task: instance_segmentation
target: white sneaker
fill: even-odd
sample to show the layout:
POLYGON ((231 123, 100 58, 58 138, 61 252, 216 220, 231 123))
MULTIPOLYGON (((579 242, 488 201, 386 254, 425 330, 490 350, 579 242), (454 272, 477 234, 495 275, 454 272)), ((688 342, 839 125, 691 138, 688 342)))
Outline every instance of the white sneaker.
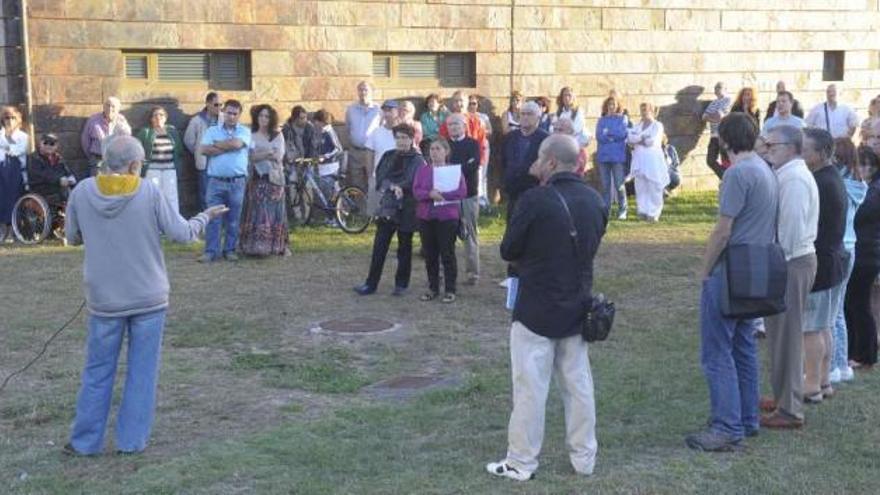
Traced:
POLYGON ((836 368, 829 373, 829 381, 832 383, 837 383, 841 382, 842 378, 840 369, 836 368))
POLYGON ((510 278, 506 278, 499 283, 499 286, 506 289, 507 288, 509 288, 510 278))
POLYGON ((516 469, 509 465, 505 459, 499 462, 489 463, 486 465, 486 469, 490 474, 501 477, 505 477, 517 481, 528 481, 534 478, 534 474, 533 473, 516 469))
POLYGON ((845 382, 851 381, 853 380, 855 375, 854 372, 853 368, 849 366, 845 366, 847 367, 842 370, 841 371, 841 380, 845 382))
POLYGON ((617 217, 618 220, 626 220, 627 218, 627 210, 623 210, 621 211, 620 211, 617 217))

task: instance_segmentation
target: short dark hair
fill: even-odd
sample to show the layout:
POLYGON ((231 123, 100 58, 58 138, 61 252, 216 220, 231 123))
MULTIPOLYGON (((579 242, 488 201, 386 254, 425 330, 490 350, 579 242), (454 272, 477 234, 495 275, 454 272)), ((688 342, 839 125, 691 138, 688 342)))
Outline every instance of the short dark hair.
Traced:
POLYGON ((241 102, 235 99, 228 99, 224 104, 224 108, 231 107, 231 108, 235 108, 241 110, 242 106, 241 102))
POLYGON ((404 123, 396 125, 392 128, 392 132, 395 136, 399 133, 405 134, 411 138, 414 138, 415 132, 414 128, 410 125, 404 123))
MULTIPOLYGON (((871 147, 863 144, 858 147, 858 165, 863 166, 872 167, 880 169, 880 159, 871 147)), ((864 180, 870 181, 874 177, 860 177, 864 180)))
POLYGON ((741 112, 732 112, 723 118, 720 123, 718 128, 719 138, 725 145, 730 152, 739 153, 753 151, 755 143, 759 133, 755 122, 748 114, 741 112))
POLYGON ((805 138, 812 140, 814 150, 822 154, 826 159, 834 156, 834 140, 831 134, 827 130, 811 127, 803 130, 805 138))
POLYGON ((313 120, 319 121, 328 124, 333 124, 333 118, 332 114, 328 111, 324 109, 320 109, 313 114, 313 120))
POLYGON ((299 116, 303 114, 307 114, 307 110, 301 105, 297 105, 292 108, 291 115, 291 120, 295 120, 300 117, 299 116))
POLYGON ((218 98, 218 93, 211 91, 206 94, 205 99, 205 103, 208 103, 218 98))
POLYGON ((794 102, 794 98, 792 93, 786 90, 787 91, 782 91, 777 93, 777 98, 780 96, 786 96, 788 97, 789 101, 794 102))
POLYGON ((430 104, 430 102, 432 99, 438 102, 439 103, 441 103, 441 97, 436 93, 430 93, 425 99, 425 104, 426 106, 430 104))

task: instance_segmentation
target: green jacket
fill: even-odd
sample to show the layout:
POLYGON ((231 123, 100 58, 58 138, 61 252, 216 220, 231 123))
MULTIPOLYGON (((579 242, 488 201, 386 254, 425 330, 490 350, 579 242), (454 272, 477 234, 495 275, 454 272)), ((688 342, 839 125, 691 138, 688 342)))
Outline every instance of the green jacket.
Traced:
MULTIPOLYGON (((148 170, 151 159, 154 139, 156 134, 152 127, 146 127, 141 129, 137 133, 136 138, 140 140, 144 148, 145 154, 145 159, 142 169, 141 176, 145 177, 148 170)), ((173 147, 173 159, 176 171, 180 169, 182 157, 183 144, 177 130, 173 125, 167 124, 164 129, 172 141, 173 147)))

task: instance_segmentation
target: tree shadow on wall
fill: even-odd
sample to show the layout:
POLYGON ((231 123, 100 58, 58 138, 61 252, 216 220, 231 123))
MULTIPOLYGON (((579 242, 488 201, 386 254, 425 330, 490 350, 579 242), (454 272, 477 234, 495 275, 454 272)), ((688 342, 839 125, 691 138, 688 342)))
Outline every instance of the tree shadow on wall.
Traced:
POLYGON ((676 149, 681 160, 684 161, 689 153, 693 151, 706 125, 702 121, 702 114, 708 103, 699 99, 706 89, 702 86, 692 85, 679 90, 676 94, 674 104, 661 106, 659 110, 657 118, 663 125, 669 141, 676 149))

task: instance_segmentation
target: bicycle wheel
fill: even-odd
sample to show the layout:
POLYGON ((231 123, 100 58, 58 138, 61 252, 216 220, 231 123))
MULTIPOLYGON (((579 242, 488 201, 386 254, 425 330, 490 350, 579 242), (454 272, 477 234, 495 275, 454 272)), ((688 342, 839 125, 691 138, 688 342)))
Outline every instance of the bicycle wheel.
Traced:
POLYGON ((287 213, 290 226, 299 226, 308 224, 311 216, 312 202, 312 196, 311 191, 305 188, 301 189, 297 188, 296 185, 291 185, 287 190, 287 213))
POLYGON ((360 233, 367 229, 372 219, 368 212, 367 199, 366 193, 358 187, 354 186, 349 186, 342 189, 336 197, 335 212, 337 221, 344 232, 352 234, 356 233, 360 233))
POLYGON ((35 194, 26 194, 17 201, 13 209, 12 222, 13 233, 18 240, 25 244, 35 244, 43 242, 49 235, 52 229, 52 215, 48 204, 42 196, 35 194))

